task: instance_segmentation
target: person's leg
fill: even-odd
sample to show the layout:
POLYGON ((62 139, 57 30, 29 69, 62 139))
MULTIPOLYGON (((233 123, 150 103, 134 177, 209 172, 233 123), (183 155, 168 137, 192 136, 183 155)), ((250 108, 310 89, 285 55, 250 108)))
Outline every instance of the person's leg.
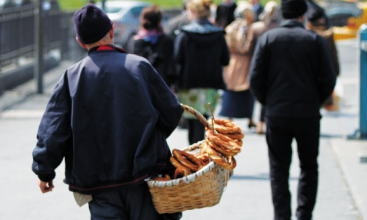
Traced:
POLYGON ((127 190, 126 197, 126 204, 129 215, 129 220, 165 220, 165 216, 160 214, 156 211, 152 201, 152 198, 147 184, 140 184, 142 185, 127 190))
POLYGON ((257 133, 259 134, 263 134, 265 133, 263 129, 263 128, 265 121, 265 107, 266 106, 262 105, 261 106, 260 120, 257 126, 257 133))
POLYGON ((298 152, 300 163, 301 172, 300 175, 298 189, 298 206, 296 216, 301 220, 312 220, 312 213, 316 202, 318 183, 318 164, 317 159, 319 152, 320 124, 320 120, 319 116, 314 118, 307 118, 299 119, 296 123, 298 127, 296 130, 295 138, 297 142, 298 148, 298 152))
MULTIPOLYGON (((205 139, 205 126, 197 119, 188 119, 189 127, 188 132, 189 140, 189 144, 191 145, 196 143, 205 139)), ((203 116, 207 119, 208 119, 208 116, 206 115, 203 116)))
POLYGON ((189 143, 190 145, 193 141, 194 131, 195 127, 194 129, 194 123, 195 119, 185 119, 187 120, 188 128, 188 137, 189 143))
POLYGON ((256 98, 255 100, 255 98, 249 90, 247 92, 248 98, 247 96, 248 102, 246 103, 248 106, 248 114, 249 118, 248 116, 249 121, 248 124, 248 128, 251 129, 252 127, 256 128, 257 126, 253 120, 253 113, 255 105, 256 98))
POLYGON ((91 220, 129 220, 129 218, 127 214, 125 205, 122 200, 119 191, 115 191, 113 192, 109 192, 97 194, 93 195, 93 201, 89 202, 89 207, 91 215, 91 220))
POLYGON ((292 154, 292 149, 291 145, 293 137, 290 127, 292 120, 285 118, 270 117, 266 117, 267 129, 266 134, 266 138, 268 145, 270 164, 270 175, 271 181, 272 197, 274 208, 274 220, 291 220, 291 195, 289 189, 289 185, 288 181, 289 177, 289 171, 291 162, 292 154))

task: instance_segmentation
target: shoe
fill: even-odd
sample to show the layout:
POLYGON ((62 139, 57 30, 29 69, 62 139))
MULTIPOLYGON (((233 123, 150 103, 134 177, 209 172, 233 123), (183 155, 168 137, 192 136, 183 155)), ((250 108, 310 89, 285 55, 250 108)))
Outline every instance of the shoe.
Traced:
POLYGON ((254 123, 249 123, 248 126, 249 130, 250 129, 253 127, 257 127, 258 126, 254 123))
POLYGON ((262 135, 266 134, 266 132, 262 131, 257 131, 257 134, 262 135))

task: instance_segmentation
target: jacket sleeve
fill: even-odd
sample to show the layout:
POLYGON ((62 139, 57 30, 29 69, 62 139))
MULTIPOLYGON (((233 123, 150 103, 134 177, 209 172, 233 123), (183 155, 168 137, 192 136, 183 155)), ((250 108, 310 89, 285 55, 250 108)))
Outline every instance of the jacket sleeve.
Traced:
POLYGON ((317 35, 319 47, 319 68, 318 75, 316 76, 318 91, 319 91, 320 105, 331 95, 334 89, 336 81, 336 75, 333 67, 331 58, 329 50, 328 50, 326 42, 321 36, 317 35))
POLYGON ((259 102, 264 105, 266 104, 266 89, 267 71, 268 71, 267 67, 269 63, 269 56, 266 50, 267 50, 266 44, 267 40, 266 35, 262 35, 264 36, 260 37, 256 46, 251 65, 249 78, 250 84, 250 89, 252 93, 259 102))
POLYGON ((223 52, 221 58, 221 62, 222 66, 228 66, 230 61, 230 54, 229 49, 224 36, 221 38, 222 42, 221 43, 223 48, 222 49, 223 52))
POLYGON ((33 152, 33 161, 32 168, 33 172, 37 174, 41 181, 48 182, 54 179, 55 175, 55 170, 60 164, 62 162, 65 149, 72 146, 71 121, 71 101, 68 86, 67 74, 65 73, 58 83, 53 93, 47 106, 39 127, 37 138, 38 139, 37 144, 33 152))
POLYGON ((149 91, 152 103, 154 107, 158 112, 159 118, 157 125, 164 134, 167 139, 177 126, 181 118, 183 111, 179 101, 171 91, 163 80, 152 66, 150 66, 150 74, 149 91))

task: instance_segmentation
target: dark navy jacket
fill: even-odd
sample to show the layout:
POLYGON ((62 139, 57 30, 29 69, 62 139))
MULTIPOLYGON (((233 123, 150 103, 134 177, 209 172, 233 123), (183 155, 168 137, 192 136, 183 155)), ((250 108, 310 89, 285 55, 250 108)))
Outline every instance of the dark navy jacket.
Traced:
POLYGON ((71 191, 89 194, 110 190, 133 187, 142 183, 147 176, 158 166, 164 167, 170 156, 170 152, 166 139, 175 129, 183 112, 179 102, 156 71, 146 59, 110 48, 109 50, 98 50, 91 53, 86 58, 69 68, 60 80, 56 87, 48 104, 39 128, 37 145, 33 152, 34 161, 32 168, 42 181, 51 181, 55 176, 55 168, 61 163, 64 157, 66 162, 65 180, 71 191))
POLYGON ((252 61, 250 72, 250 87, 251 91, 258 101, 266 106, 266 115, 274 117, 320 117, 319 109, 321 105, 331 94, 335 86, 336 78, 331 59, 325 40, 315 32, 306 30, 300 22, 290 20, 285 22, 281 27, 273 29, 263 34, 258 41, 252 61))

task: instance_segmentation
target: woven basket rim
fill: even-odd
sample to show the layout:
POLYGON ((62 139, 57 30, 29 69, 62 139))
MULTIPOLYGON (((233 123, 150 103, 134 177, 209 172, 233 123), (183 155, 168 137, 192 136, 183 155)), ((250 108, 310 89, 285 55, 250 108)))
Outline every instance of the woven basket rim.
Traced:
POLYGON ((187 183, 195 182, 196 180, 196 178, 198 178, 205 174, 214 168, 214 167, 218 165, 213 161, 211 161, 211 162, 198 171, 194 173, 184 177, 172 180, 166 181, 156 181, 148 179, 147 180, 149 186, 154 187, 170 187, 178 185, 182 182, 187 183))

